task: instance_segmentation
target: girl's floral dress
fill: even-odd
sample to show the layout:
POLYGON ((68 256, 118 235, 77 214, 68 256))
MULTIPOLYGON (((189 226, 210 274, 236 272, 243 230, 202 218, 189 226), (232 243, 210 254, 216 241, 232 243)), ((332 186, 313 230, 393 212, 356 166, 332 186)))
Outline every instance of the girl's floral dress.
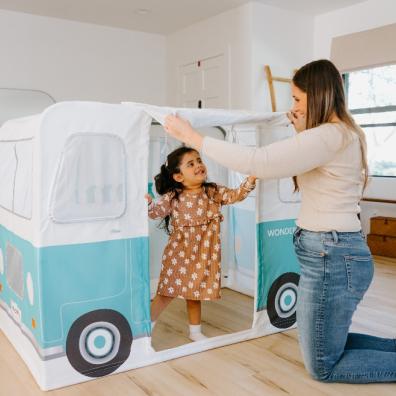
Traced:
POLYGON ((148 213, 150 218, 155 219, 170 215, 171 234, 163 253, 161 271, 158 286, 157 293, 164 296, 177 297, 192 300, 211 300, 220 298, 221 276, 221 262, 220 223, 223 219, 221 212, 222 205, 227 205, 244 200, 255 187, 255 184, 250 184, 246 178, 239 188, 233 189, 222 186, 209 186, 196 193, 184 191, 179 194, 178 199, 174 198, 174 193, 164 194, 157 203, 151 202, 148 213))

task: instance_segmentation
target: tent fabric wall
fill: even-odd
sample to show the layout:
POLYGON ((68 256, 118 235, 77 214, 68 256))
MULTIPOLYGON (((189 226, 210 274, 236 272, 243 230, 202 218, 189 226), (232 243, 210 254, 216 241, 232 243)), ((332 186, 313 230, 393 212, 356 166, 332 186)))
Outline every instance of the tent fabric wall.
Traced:
MULTIPOLYGON (((0 207, 0 327, 25 361, 41 388, 48 390, 143 366, 280 331, 293 324, 292 320, 271 321, 266 308, 266 298, 279 274, 297 272, 294 257, 285 258, 280 265, 276 259, 291 243, 291 233, 276 241, 267 238, 270 221, 277 221, 277 228, 284 221, 292 231, 298 203, 284 204, 279 197, 276 181, 260 182, 256 195, 230 209, 228 228, 232 239, 227 252, 228 271, 233 270, 235 275, 229 286, 243 288, 248 275, 254 282, 255 313, 252 328, 243 331, 211 338, 163 351, 154 351, 151 346, 151 327, 149 311, 150 293, 150 277, 149 258, 156 260, 149 248, 149 228, 144 194, 158 163, 152 163, 149 176, 149 133, 153 117, 161 123, 168 112, 178 113, 199 127, 224 126, 228 131, 227 139, 236 135, 242 144, 247 137, 251 144, 261 144, 262 140, 283 138, 291 131, 283 114, 266 114, 221 110, 174 109, 138 104, 115 105, 91 102, 66 102, 51 106, 39 115, 7 122, 0 129, 0 142, 11 144, 17 140, 32 139, 33 164, 31 174, 23 167, 22 177, 31 178, 31 188, 14 190, 23 196, 18 207, 25 209, 31 195, 31 219, 21 216, 12 209, 0 207), (98 137, 99 150, 90 154, 92 161, 85 162, 81 143, 98 137), (88 204, 110 205, 116 201, 115 212, 106 207, 104 217, 81 210, 88 204), (107 154, 116 161, 122 151, 125 156, 120 165, 107 171, 99 162, 107 154), (118 143, 107 150, 102 138, 111 136, 124 147, 120 152, 118 143), (91 171, 95 189, 87 176, 91 171), (105 341, 101 347, 95 341, 100 338, 105 341), (7 275, 9 266, 13 266, 13 272, 7 275), (54 208, 62 208, 61 212, 54 212, 54 208), (80 175, 79 162, 84 168, 80 175), (124 176, 113 174, 126 171, 124 176), (118 188, 124 179, 124 187, 118 188)), ((275 296, 280 300, 275 307, 293 310, 293 284, 286 282, 275 296)), ((165 152, 164 146, 179 143, 160 140, 152 146, 151 158, 161 159, 165 152)), ((0 163, 0 174, 8 174, 15 183, 15 165, 11 160, 0 163)), ((242 176, 228 172, 230 184, 238 184, 242 176)), ((31 161, 29 151, 21 150, 20 155, 31 161)))
MULTIPOLYGON (((256 214, 257 188, 249 194, 245 200, 229 207, 230 223, 228 228, 229 232, 229 246, 230 254, 227 278, 227 287, 245 294, 254 297, 256 284, 255 280, 256 238, 256 214)), ((256 129, 254 125, 243 125, 230 128, 227 135, 227 141, 248 146, 256 146, 256 129)), ((235 188, 240 185, 243 180, 246 176, 236 172, 229 171, 229 185, 235 188)))
MULTIPOLYGON (((257 247, 257 276, 256 321, 270 327, 287 328, 295 323, 295 315, 299 266, 293 247, 292 238, 295 227, 295 221, 299 208, 299 194, 294 194, 294 188, 291 179, 281 179, 279 180, 266 180, 260 182, 258 194, 257 247)), ((289 137, 293 133, 291 129, 282 125, 270 127, 262 126, 257 129, 257 138, 258 146, 266 145, 278 140, 289 137)))

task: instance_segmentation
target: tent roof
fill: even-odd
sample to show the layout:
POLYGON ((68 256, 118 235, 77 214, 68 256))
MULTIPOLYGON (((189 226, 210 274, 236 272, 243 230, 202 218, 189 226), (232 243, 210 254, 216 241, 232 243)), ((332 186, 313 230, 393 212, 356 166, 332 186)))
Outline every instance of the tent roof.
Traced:
MULTIPOLYGON (((284 113, 253 112, 240 110, 206 109, 198 109, 165 107, 139 103, 125 102, 120 106, 124 105, 143 111, 161 124, 163 124, 166 116, 169 114, 176 114, 183 118, 188 119, 194 128, 201 128, 217 126, 237 125, 244 124, 265 124, 277 126, 285 126, 289 124, 289 121, 284 113)), ((26 117, 9 120, 2 125, 0 129, 0 140, 18 140, 30 138, 39 132, 39 126, 46 113, 57 107, 66 105, 70 108, 78 109, 80 103, 90 107, 101 104, 94 102, 76 102, 60 102, 49 107, 41 113, 26 117)), ((78 111, 84 111, 83 108, 78 111)))
POLYGON ((264 123, 272 125, 277 125, 286 126, 290 123, 284 112, 277 112, 273 113, 265 112, 253 112, 241 110, 209 109, 204 109, 180 108, 157 106, 140 103, 128 102, 123 102, 124 105, 139 107, 150 115, 154 119, 163 125, 165 118, 168 114, 175 114, 188 120, 194 128, 200 128, 218 126, 223 126, 241 124, 251 124, 264 123))

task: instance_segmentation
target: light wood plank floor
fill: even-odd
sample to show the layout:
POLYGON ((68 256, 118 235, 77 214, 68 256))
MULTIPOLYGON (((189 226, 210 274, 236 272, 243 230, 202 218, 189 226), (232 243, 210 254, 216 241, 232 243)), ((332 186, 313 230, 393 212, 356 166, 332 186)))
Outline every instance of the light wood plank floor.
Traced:
MULTIPOLYGON (((170 395, 174 396, 203 395, 293 395, 316 396, 325 395, 394 396, 396 392, 396 384, 349 385, 345 384, 324 384, 311 380, 304 369, 297 341, 297 330, 286 332, 232 345, 112 376, 50 392, 41 392, 38 388, 25 365, 3 334, 0 331, 0 396, 25 396, 51 395, 62 396, 89 396, 170 395)), ((355 317, 352 330, 393 338, 396 334, 396 260, 376 257, 376 272, 374 281, 355 317)), ((249 327, 251 320, 251 299, 225 290, 222 307, 210 302, 204 306, 204 330, 209 335, 216 335, 249 327), (235 308, 239 311, 238 316, 243 320, 235 320, 235 308)), ((184 303, 176 300, 162 316, 155 331, 153 344, 158 350, 188 342, 184 303)))
MULTIPOLYGON (((250 297, 228 289, 222 289, 222 299, 214 301, 202 301, 202 330, 205 335, 211 337, 240 331, 251 328, 253 318, 254 300, 250 297)), ((161 315, 153 331, 152 342, 154 349, 158 351, 182 345, 191 342, 188 336, 188 326, 185 300, 175 299, 167 309, 161 315)))

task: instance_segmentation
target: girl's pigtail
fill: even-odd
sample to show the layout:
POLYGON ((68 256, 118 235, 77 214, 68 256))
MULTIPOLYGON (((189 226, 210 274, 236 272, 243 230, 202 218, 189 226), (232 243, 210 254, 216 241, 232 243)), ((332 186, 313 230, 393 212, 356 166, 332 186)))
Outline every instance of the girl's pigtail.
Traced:
POLYGON ((163 195, 170 191, 172 191, 173 185, 173 178, 166 166, 167 165, 162 165, 160 169, 160 173, 156 175, 154 179, 155 181, 155 186, 158 193, 158 194, 163 195))
MULTIPOLYGON (((172 198, 178 198, 179 192, 183 187, 182 185, 174 180, 172 172, 171 173, 165 164, 160 167, 160 173, 154 177, 156 190, 160 196, 170 192, 174 194, 172 198)), ((160 222, 159 227, 164 229, 169 236, 170 232, 169 224, 170 222, 170 215, 168 215, 160 222)))

